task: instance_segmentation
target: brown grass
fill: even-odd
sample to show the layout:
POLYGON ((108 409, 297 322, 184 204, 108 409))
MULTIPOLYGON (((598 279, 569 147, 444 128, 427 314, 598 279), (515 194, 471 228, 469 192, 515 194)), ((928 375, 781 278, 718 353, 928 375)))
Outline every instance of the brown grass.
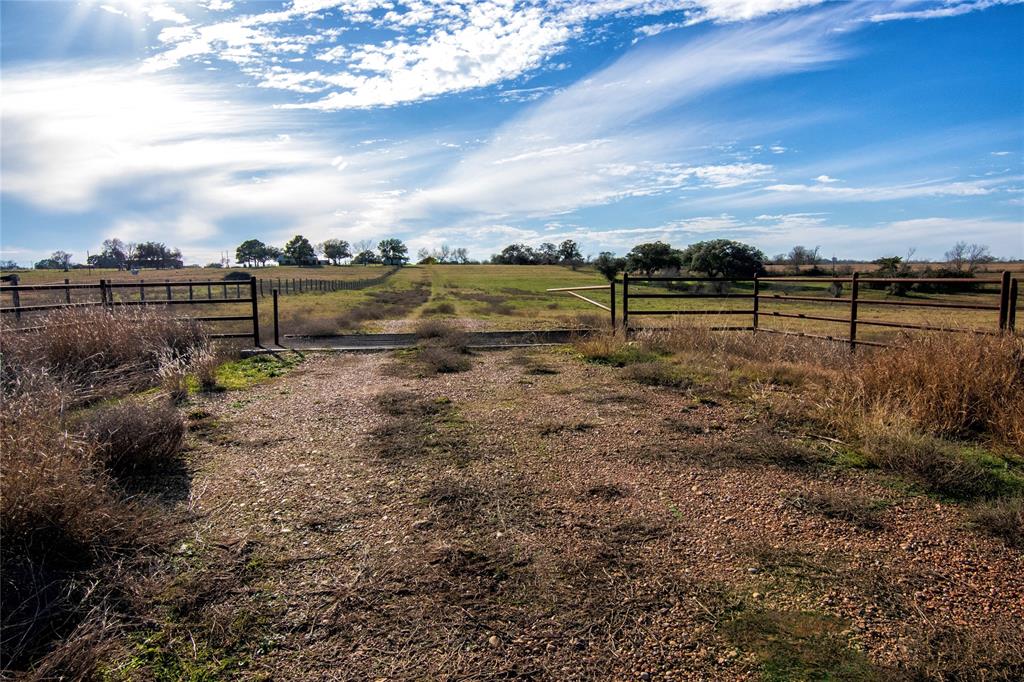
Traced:
POLYGON ((210 343, 198 323, 188 320, 173 319, 164 311, 142 307, 111 310, 100 308, 62 309, 49 314, 39 323, 47 328, 37 332, 3 334, 2 347, 4 358, 2 378, 6 390, 11 390, 26 373, 44 373, 63 386, 66 396, 75 404, 151 387, 159 383, 158 368, 177 362, 187 363, 192 356, 208 348, 210 343))
POLYGON ((965 334, 932 334, 915 336, 904 343, 905 348, 882 350, 872 354, 869 360, 857 363, 856 370, 849 380, 837 386, 835 401, 837 417, 845 415, 861 421, 874 415, 888 415, 905 419, 921 431, 938 435, 964 438, 984 436, 1024 451, 1024 338, 1018 335, 980 336, 965 334))
POLYGON ((165 402, 146 404, 138 402, 126 402, 96 409, 82 419, 79 426, 83 438, 92 445, 95 459, 105 468, 115 474, 126 474, 137 469, 150 468, 166 462, 177 454, 183 441, 185 430, 184 422, 179 413, 173 406, 165 402))
POLYGON ((971 515, 972 520, 977 527, 994 536, 1000 538, 1009 546, 1024 550, 1024 496, 1015 496, 980 505, 973 509, 971 515))

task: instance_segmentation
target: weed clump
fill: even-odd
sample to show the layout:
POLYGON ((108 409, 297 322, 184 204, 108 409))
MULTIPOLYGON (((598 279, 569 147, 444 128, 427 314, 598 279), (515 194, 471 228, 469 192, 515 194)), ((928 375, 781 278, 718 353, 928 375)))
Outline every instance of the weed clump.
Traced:
POLYGON ((1015 496, 983 504, 974 508, 971 513, 972 521, 977 527, 990 534, 1001 539, 1009 546, 1024 550, 1024 496, 1015 496))
POLYGON ((643 385, 675 388, 687 388, 693 385, 692 379, 681 374, 678 368, 666 362, 657 361, 655 362, 639 362, 626 367, 623 372, 626 377, 643 385))
POLYGON ((176 409, 168 403, 162 402, 147 405, 136 402, 126 402, 96 409, 83 418, 80 425, 82 436, 86 442, 92 445, 94 459, 113 474, 123 475, 137 469, 151 468, 167 461, 176 455, 181 446, 185 431, 184 422, 176 409))
POLYGON ((471 369, 472 365, 467 344, 468 340, 464 331, 460 328, 439 320, 424 320, 417 325, 415 332, 418 342, 416 353, 416 359, 421 368, 429 374, 466 372, 471 369))

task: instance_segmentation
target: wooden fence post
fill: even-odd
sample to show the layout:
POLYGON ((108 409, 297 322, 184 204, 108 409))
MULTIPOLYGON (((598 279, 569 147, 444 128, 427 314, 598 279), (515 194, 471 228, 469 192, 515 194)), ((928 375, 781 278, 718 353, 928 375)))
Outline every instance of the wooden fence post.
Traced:
POLYGON ((70 305, 71 302, 71 290, 69 286, 70 280, 67 278, 64 279, 65 289, 64 287, 65 293, 65 302, 70 305))
POLYGON ((101 299, 101 307, 107 307, 108 303, 108 294, 106 284, 106 280, 101 278, 99 284, 101 299))
POLYGON ((190 278, 188 281, 188 297, 189 301, 194 300, 194 294, 192 281, 190 278))
POLYGON ((145 291, 144 280, 140 278, 139 283, 139 288, 140 302, 145 302, 145 291))
POLYGON ((173 295, 172 294, 172 290, 169 279, 165 279, 166 295, 167 300, 172 300, 173 295))
POLYGON ((240 283, 236 283, 236 299, 241 299, 240 283))
POLYGON ((250 278, 250 295, 252 308, 253 338, 255 346, 260 348, 260 336, 258 310, 258 300, 256 288, 256 278, 252 275, 250 278))
POLYGON ((1003 271, 1001 275, 998 326, 999 330, 1007 330, 1009 319, 1011 276, 1010 271, 1003 271))
POLYGON ((753 283, 753 307, 752 305, 753 314, 752 325, 753 327, 752 332, 756 333, 759 323, 759 306, 760 284, 759 275, 755 273, 753 283))
POLYGON ((624 332, 624 337, 628 340, 629 328, 629 281, 628 272, 623 272, 623 295, 622 318, 622 324, 624 332))
POLYGON ((212 283, 208 282, 207 284, 208 296, 208 300, 212 300, 212 283))
POLYGON ((854 272, 852 276, 851 293, 849 339, 851 351, 855 351, 856 345, 857 323, 859 283, 859 272, 854 272))
POLYGON ((276 346, 280 346, 279 337, 279 311, 278 290, 274 289, 272 292, 273 308, 273 322, 274 344, 276 346))
POLYGON ((222 284, 222 298, 227 300, 228 296, 228 289, 227 284, 226 282, 222 284))

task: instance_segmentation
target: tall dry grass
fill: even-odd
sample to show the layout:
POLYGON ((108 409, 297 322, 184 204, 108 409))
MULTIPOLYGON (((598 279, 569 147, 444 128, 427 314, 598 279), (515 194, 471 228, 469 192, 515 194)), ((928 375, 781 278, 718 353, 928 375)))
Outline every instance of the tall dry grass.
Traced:
POLYGON ((17 671, 55 677, 87 677, 92 654, 98 652, 117 593, 131 564, 144 556, 146 548, 166 542, 164 518, 141 499, 127 499, 112 476, 125 476, 140 465, 165 461, 176 456, 184 433, 181 416, 167 401, 125 402, 82 411, 86 404, 159 385, 168 363, 187 365, 190 359, 208 355, 209 341, 195 323, 172 319, 156 310, 67 309, 49 315, 42 324, 53 325, 41 332, 17 333, 3 330, 0 375, 0 598, 0 676, 17 671))
POLYGON ((839 425, 856 430, 857 425, 904 422, 923 433, 955 438, 987 438, 1024 451, 1024 336, 1008 334, 998 336, 936 333, 910 337, 904 340, 902 347, 878 350, 867 360, 858 362, 847 380, 836 387, 832 395, 834 419, 839 425))
POLYGON ((209 349, 209 341, 198 323, 190 320, 175 319, 165 312, 154 308, 128 308, 112 310, 93 307, 59 309, 38 320, 41 331, 20 332, 4 329, 0 338, 0 351, 3 361, 0 371, 0 381, 7 392, 16 391, 27 375, 44 373, 63 387, 67 399, 76 404, 151 387, 158 384, 160 366, 182 361, 188 363, 192 357, 209 349))

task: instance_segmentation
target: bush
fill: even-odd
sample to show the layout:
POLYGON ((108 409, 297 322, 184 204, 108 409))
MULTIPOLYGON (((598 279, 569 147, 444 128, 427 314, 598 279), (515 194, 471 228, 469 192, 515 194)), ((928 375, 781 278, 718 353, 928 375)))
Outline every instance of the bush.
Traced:
POLYGON ((431 345, 418 349, 418 360, 429 370, 435 373, 454 373, 468 371, 472 365, 471 360, 466 354, 445 346, 431 345))
POLYGON ((235 280, 248 282, 252 277, 249 273, 241 271, 233 271, 224 275, 223 279, 229 281, 235 281, 235 280))
POLYGON ((127 402, 94 410, 84 417, 79 425, 82 436, 92 447, 95 460, 112 473, 123 474, 141 468, 148 468, 164 463, 176 455, 181 446, 185 431, 184 423, 176 409, 168 403, 143 404, 132 402, 127 402))
POLYGON ((442 302, 429 307, 425 308, 423 312, 424 315, 454 315, 456 311, 454 305, 448 302, 442 302))

